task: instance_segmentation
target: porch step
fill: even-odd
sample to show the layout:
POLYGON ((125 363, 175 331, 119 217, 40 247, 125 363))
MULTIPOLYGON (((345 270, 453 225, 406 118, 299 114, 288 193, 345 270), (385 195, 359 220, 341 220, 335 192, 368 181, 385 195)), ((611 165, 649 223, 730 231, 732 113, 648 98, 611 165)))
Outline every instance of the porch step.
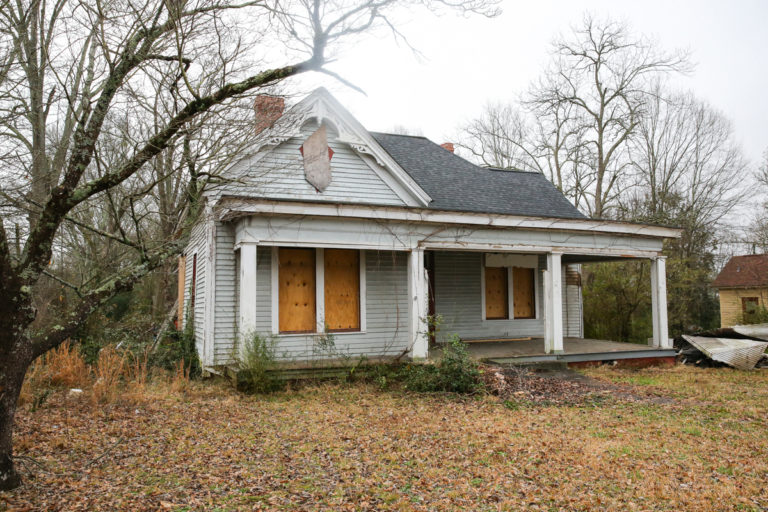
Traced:
POLYGON ((509 365, 513 366, 534 364, 555 365, 561 364, 566 366, 570 363, 577 363, 607 361, 639 360, 658 359, 667 359, 676 357, 676 351, 672 349, 651 349, 647 350, 617 351, 589 353, 563 354, 554 354, 489 358, 485 359, 487 362, 501 366, 509 365))
POLYGON ((511 360, 504 358, 506 359, 488 359, 487 362, 503 368, 518 367, 523 367, 528 370, 536 372, 539 371, 559 371, 567 369, 567 363, 562 361, 536 361, 522 362, 515 360, 511 360))

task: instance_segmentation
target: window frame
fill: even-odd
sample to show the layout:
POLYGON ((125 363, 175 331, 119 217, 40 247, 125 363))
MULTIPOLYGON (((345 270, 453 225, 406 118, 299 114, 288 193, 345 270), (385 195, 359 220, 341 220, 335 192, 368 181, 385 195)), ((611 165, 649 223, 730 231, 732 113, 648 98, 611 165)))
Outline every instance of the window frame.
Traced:
POLYGON ((325 334, 325 269, 324 252, 325 248, 334 249, 346 249, 358 251, 359 259, 359 294, 360 330, 328 331, 335 336, 362 334, 367 333, 366 312, 367 292, 366 273, 366 250, 350 247, 339 247, 335 246, 321 247, 299 244, 280 244, 271 247, 271 333, 279 337, 312 336, 325 334), (280 332, 279 327, 279 251, 280 247, 291 248, 306 248, 315 250, 315 288, 316 324, 314 332, 294 333, 280 332))
POLYGON ((539 283, 540 277, 538 255, 528 254, 502 253, 502 255, 511 261, 503 265, 491 264, 487 264, 488 256, 496 253, 482 253, 480 264, 480 278, 481 318, 483 322, 499 322, 517 320, 541 320, 539 283), (486 300, 485 267, 498 267, 503 266, 507 268, 507 289, 508 297, 507 301, 508 311, 508 318, 501 318, 499 319, 486 317, 486 300), (514 283, 512 267, 527 268, 533 269, 534 279, 533 285, 534 299, 534 317, 515 318, 514 313, 514 283), (516 261, 521 256, 532 256, 536 258, 536 264, 532 265, 521 259, 516 261))

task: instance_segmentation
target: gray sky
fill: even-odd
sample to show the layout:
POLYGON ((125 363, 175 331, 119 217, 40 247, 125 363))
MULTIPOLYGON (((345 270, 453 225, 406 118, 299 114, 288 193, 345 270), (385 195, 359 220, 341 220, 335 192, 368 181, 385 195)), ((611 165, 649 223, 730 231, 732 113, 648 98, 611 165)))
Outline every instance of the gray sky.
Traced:
POLYGON ((339 55, 339 61, 331 67, 367 92, 367 97, 335 82, 313 78, 311 85, 323 84, 370 130, 387 131, 398 125, 420 132, 438 143, 449 140, 461 124, 479 114, 485 102, 514 100, 537 77, 548 59, 549 44, 558 33, 567 33, 570 26, 579 22, 585 12, 626 21, 634 31, 655 38, 662 49, 687 48, 696 66, 692 74, 674 81, 682 88, 692 90, 731 119, 735 129, 735 137, 754 166, 768 145, 768 0, 722 2, 658 0, 625 2, 594 0, 559 0, 519 1, 503 0, 503 16, 492 19, 477 17, 465 18, 449 14, 438 17, 419 11, 403 17, 402 30, 411 44, 424 55, 417 58, 410 49, 382 33, 359 42, 339 55))

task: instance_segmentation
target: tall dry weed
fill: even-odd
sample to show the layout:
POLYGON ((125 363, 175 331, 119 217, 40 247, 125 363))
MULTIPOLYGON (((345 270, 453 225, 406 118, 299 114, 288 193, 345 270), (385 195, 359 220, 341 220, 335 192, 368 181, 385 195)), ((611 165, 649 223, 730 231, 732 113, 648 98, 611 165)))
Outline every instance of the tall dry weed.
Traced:
POLYGON ((176 363, 173 375, 171 379, 171 390, 176 393, 184 393, 188 390, 190 382, 190 367, 184 365, 184 361, 182 360, 176 363))
POLYGON ((90 373, 87 365, 84 359, 78 350, 72 346, 68 339, 58 347, 50 351, 43 356, 45 360, 44 362, 48 375, 50 384, 54 386, 70 387, 70 388, 86 386, 89 382, 90 373))
POLYGON ((114 346, 109 345, 103 348, 99 351, 97 363, 95 370, 95 380, 92 389, 92 401, 96 404, 110 403, 116 399, 119 393, 119 389, 126 366, 125 356, 116 350, 114 346))
POLYGON ((68 340, 59 346, 40 357, 31 364, 27 371, 20 395, 19 400, 20 405, 41 403, 50 392, 52 387, 82 388, 88 386, 90 382, 90 371, 88 366, 78 350, 68 340))

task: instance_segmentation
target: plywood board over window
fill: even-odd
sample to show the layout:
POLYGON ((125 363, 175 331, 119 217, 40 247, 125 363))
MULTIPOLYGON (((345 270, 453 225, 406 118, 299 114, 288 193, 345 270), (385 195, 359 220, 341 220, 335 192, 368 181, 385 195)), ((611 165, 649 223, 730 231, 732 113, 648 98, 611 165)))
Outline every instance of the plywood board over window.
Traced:
POLYGON ((535 318, 535 270, 531 268, 513 267, 513 313, 515 319, 530 319, 535 318))
POLYGON ((328 330, 339 332, 360 330, 360 260, 359 251, 343 249, 325 249, 324 254, 324 286, 325 322, 328 330))
POLYGON ((301 333, 314 332, 316 328, 315 267, 315 250, 299 248, 279 248, 279 306, 279 332, 284 333, 301 333))
POLYGON ((506 319, 509 317, 508 296, 508 276, 506 267, 485 267, 485 297, 486 319, 506 319))

